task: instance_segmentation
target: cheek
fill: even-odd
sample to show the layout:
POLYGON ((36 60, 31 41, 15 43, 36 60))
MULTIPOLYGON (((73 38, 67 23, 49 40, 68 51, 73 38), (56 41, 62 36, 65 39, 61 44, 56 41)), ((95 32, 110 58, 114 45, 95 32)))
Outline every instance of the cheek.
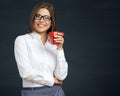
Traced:
POLYGON ((39 22, 35 20, 33 23, 33 27, 34 26, 39 22))
POLYGON ((52 24, 50 23, 52 22, 48 23, 48 25, 50 28, 52 24))
POLYGON ((48 23, 46 27, 47 31, 51 26, 51 23, 48 23))
POLYGON ((35 29, 35 20, 33 23, 33 29, 35 29))

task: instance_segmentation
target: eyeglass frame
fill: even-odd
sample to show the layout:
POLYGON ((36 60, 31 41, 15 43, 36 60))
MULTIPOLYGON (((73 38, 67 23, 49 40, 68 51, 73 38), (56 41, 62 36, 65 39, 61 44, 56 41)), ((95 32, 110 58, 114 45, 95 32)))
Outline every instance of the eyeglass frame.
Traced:
POLYGON ((43 19, 45 21, 51 21, 52 18, 51 17, 47 15, 43 15, 43 16, 39 14, 36 14, 34 17, 35 20, 39 20, 43 19), (48 16, 49 18, 49 20, 46 20, 45 17, 48 16), (38 18, 40 19, 35 19, 38 18), (38 15, 40 16, 37 16, 38 15))

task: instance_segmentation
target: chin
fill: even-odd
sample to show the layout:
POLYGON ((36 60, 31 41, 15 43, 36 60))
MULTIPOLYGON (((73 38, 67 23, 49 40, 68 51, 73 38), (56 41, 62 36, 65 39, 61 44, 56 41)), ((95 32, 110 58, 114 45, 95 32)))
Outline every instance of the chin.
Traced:
POLYGON ((48 32, 46 30, 37 30, 35 31, 39 33, 48 32))

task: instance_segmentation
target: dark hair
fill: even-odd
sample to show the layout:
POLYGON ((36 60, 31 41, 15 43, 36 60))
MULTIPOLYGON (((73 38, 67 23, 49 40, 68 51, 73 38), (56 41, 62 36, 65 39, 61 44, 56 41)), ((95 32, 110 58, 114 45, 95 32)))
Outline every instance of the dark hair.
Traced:
POLYGON ((51 24, 52 24, 50 28, 48 29, 47 33, 49 33, 51 31, 56 31, 56 24, 55 26, 56 21, 54 9, 52 4, 50 3, 44 2, 40 2, 36 4, 33 9, 31 15, 30 19, 29 32, 33 32, 34 30, 33 24, 34 20, 34 18, 36 14, 38 11, 39 10, 42 8, 44 8, 48 10, 50 14, 51 18, 51 24))

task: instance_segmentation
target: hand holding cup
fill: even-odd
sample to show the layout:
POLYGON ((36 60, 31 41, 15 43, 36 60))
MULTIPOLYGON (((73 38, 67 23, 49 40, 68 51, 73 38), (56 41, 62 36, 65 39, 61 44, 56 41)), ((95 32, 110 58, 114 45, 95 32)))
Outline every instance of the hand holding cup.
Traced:
POLYGON ((59 32, 55 31, 54 32, 50 32, 49 34, 50 40, 53 45, 56 45, 58 50, 61 50, 63 46, 64 40, 63 35, 64 37, 64 33, 63 32, 59 32))

